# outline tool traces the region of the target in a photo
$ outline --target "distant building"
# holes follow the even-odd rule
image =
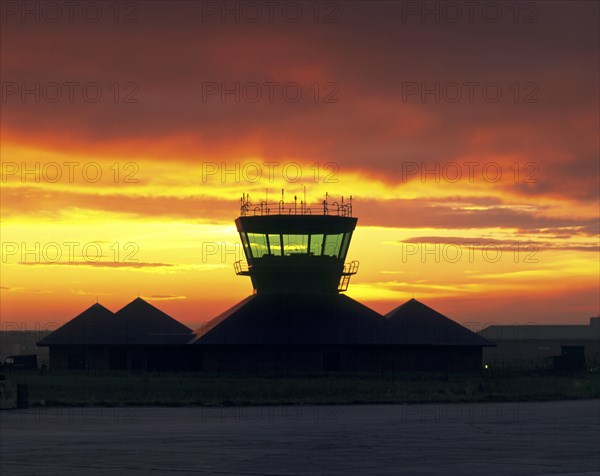
[[[37,357],[37,361],[40,366],[48,363],[49,358],[48,349],[44,347],[37,346],[36,343],[51,333],[51,331],[41,330],[25,330],[11,329],[11,325],[5,325],[0,333],[0,366],[8,358],[12,356],[27,355],[31,355],[35,354]]]
[[[308,207],[303,203],[285,206],[282,199],[274,208],[264,202],[254,207],[246,196],[242,199],[241,216],[235,221],[247,260],[235,263],[236,274],[251,277],[254,293],[193,332],[173,319],[139,298],[114,314],[97,303],[41,341],[38,345],[50,347],[50,365],[52,369],[139,370],[190,370],[248,372],[279,372],[283,373],[337,371],[363,372],[384,371],[478,371],[482,363],[482,349],[492,343],[414,299],[397,308],[385,317],[343,294],[358,268],[358,262],[344,263],[357,219],[352,217],[352,202],[328,203],[327,199],[316,207]]]
[[[479,332],[481,336],[495,343],[497,346],[484,349],[484,361],[494,366],[503,367],[546,367],[569,368],[600,367],[600,317],[591,317],[588,325],[492,325]]]

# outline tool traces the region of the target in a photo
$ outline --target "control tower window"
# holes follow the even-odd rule
[[[315,256],[327,256],[335,258],[344,258],[350,241],[351,233],[325,234],[286,234],[240,233],[247,256],[256,259],[261,258],[268,254],[275,256],[288,256],[301,254]]]
[[[265,234],[252,233],[248,233],[248,239],[253,259],[254,258],[260,258],[264,255],[268,253],[267,240]]]
[[[270,253],[273,255],[278,256],[282,256],[281,236],[278,234],[269,234],[268,236]]]
[[[250,257],[250,249],[246,234],[245,232],[241,232],[240,235],[241,239],[244,249],[246,256],[246,257]]]
[[[339,257],[343,259],[345,258],[347,253],[350,241],[351,235],[351,233],[345,233],[344,236]]]
[[[310,238],[310,254],[315,256],[319,256],[322,255],[324,236],[323,234],[313,234]]]
[[[343,232],[339,234],[335,234],[327,235],[325,237],[324,255],[338,258],[344,235]]]
[[[292,234],[284,234],[283,237],[283,242],[285,255],[302,254],[308,254],[308,235]]]

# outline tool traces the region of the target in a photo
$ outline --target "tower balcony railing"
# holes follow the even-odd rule
[[[349,284],[351,276],[357,273],[359,265],[359,261],[355,260],[345,264],[343,270],[338,287],[338,292],[343,292],[347,291]]]
[[[354,260],[352,261],[344,264],[344,266],[342,274],[344,276],[350,276],[356,274],[358,271],[359,266],[359,262],[358,260]]]
[[[248,263],[246,260],[241,260],[234,262],[234,268],[236,275],[241,275],[246,276],[250,275],[250,271]]]
[[[359,264],[359,260],[355,260],[344,264],[342,276],[352,276],[358,272]],[[250,271],[249,263],[245,260],[239,260],[234,263],[234,269],[237,275],[248,275]]]
[[[346,203],[343,196],[339,202],[337,201],[329,202],[329,196],[326,194],[325,200],[320,203],[307,204],[305,200],[298,201],[295,195],[293,204],[284,202],[282,193],[282,198],[278,203],[269,202],[265,200],[255,204],[250,201],[249,194],[244,194],[241,199],[241,203],[240,212],[241,216],[258,216],[281,215],[327,215],[347,217],[352,217],[352,195]]]

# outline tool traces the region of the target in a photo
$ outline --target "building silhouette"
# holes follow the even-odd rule
[[[242,196],[240,216],[235,220],[246,259],[234,264],[236,275],[249,277],[253,287],[252,294],[193,332],[140,298],[113,314],[98,303],[41,341],[39,345],[50,347],[50,368],[66,369],[196,370],[212,372],[267,372],[284,373],[333,371],[356,372],[391,371],[476,371],[482,367],[482,349],[492,343],[416,300],[412,299],[384,316],[345,295],[351,277],[358,271],[358,261],[345,262],[357,221],[352,215],[352,200],[329,203],[328,195],[320,204],[310,206],[294,197],[293,204],[285,204],[283,199],[275,204],[263,202],[253,206],[247,195]]]
[[[51,369],[60,370],[93,370],[172,371],[189,369],[189,358],[186,354],[185,344],[189,340],[191,329],[182,324],[140,298],[137,298],[115,313],[96,303],[40,341],[38,346],[49,346],[49,364]]]
[[[528,324],[524,325],[491,325],[479,332],[481,336],[495,343],[496,347],[491,347],[484,350],[484,361],[495,367],[550,368],[573,370],[579,370],[587,368],[598,368],[600,364],[600,317],[590,317],[588,325],[581,324],[559,325]]]

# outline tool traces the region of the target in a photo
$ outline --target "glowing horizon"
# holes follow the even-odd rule
[[[353,196],[354,216],[359,218],[346,261],[360,260],[359,274],[352,277],[347,294],[384,314],[413,296],[461,323],[585,323],[600,312],[598,218],[598,85],[597,5],[545,5],[537,23],[516,22],[508,12],[499,22],[429,22],[418,17],[405,18],[394,2],[342,4],[336,22],[328,23],[306,16],[299,22],[223,22],[217,17],[204,18],[200,5],[155,2],[141,4],[135,22],[112,21],[35,22],[8,15],[1,20],[2,108],[1,116],[2,322],[29,328],[66,322],[97,300],[114,312],[139,295],[191,328],[228,309],[253,291],[249,279],[234,275],[233,262],[244,257],[234,224],[242,193],[277,201],[282,188],[289,203],[306,192],[309,204],[322,201],[326,193],[336,198]]]

